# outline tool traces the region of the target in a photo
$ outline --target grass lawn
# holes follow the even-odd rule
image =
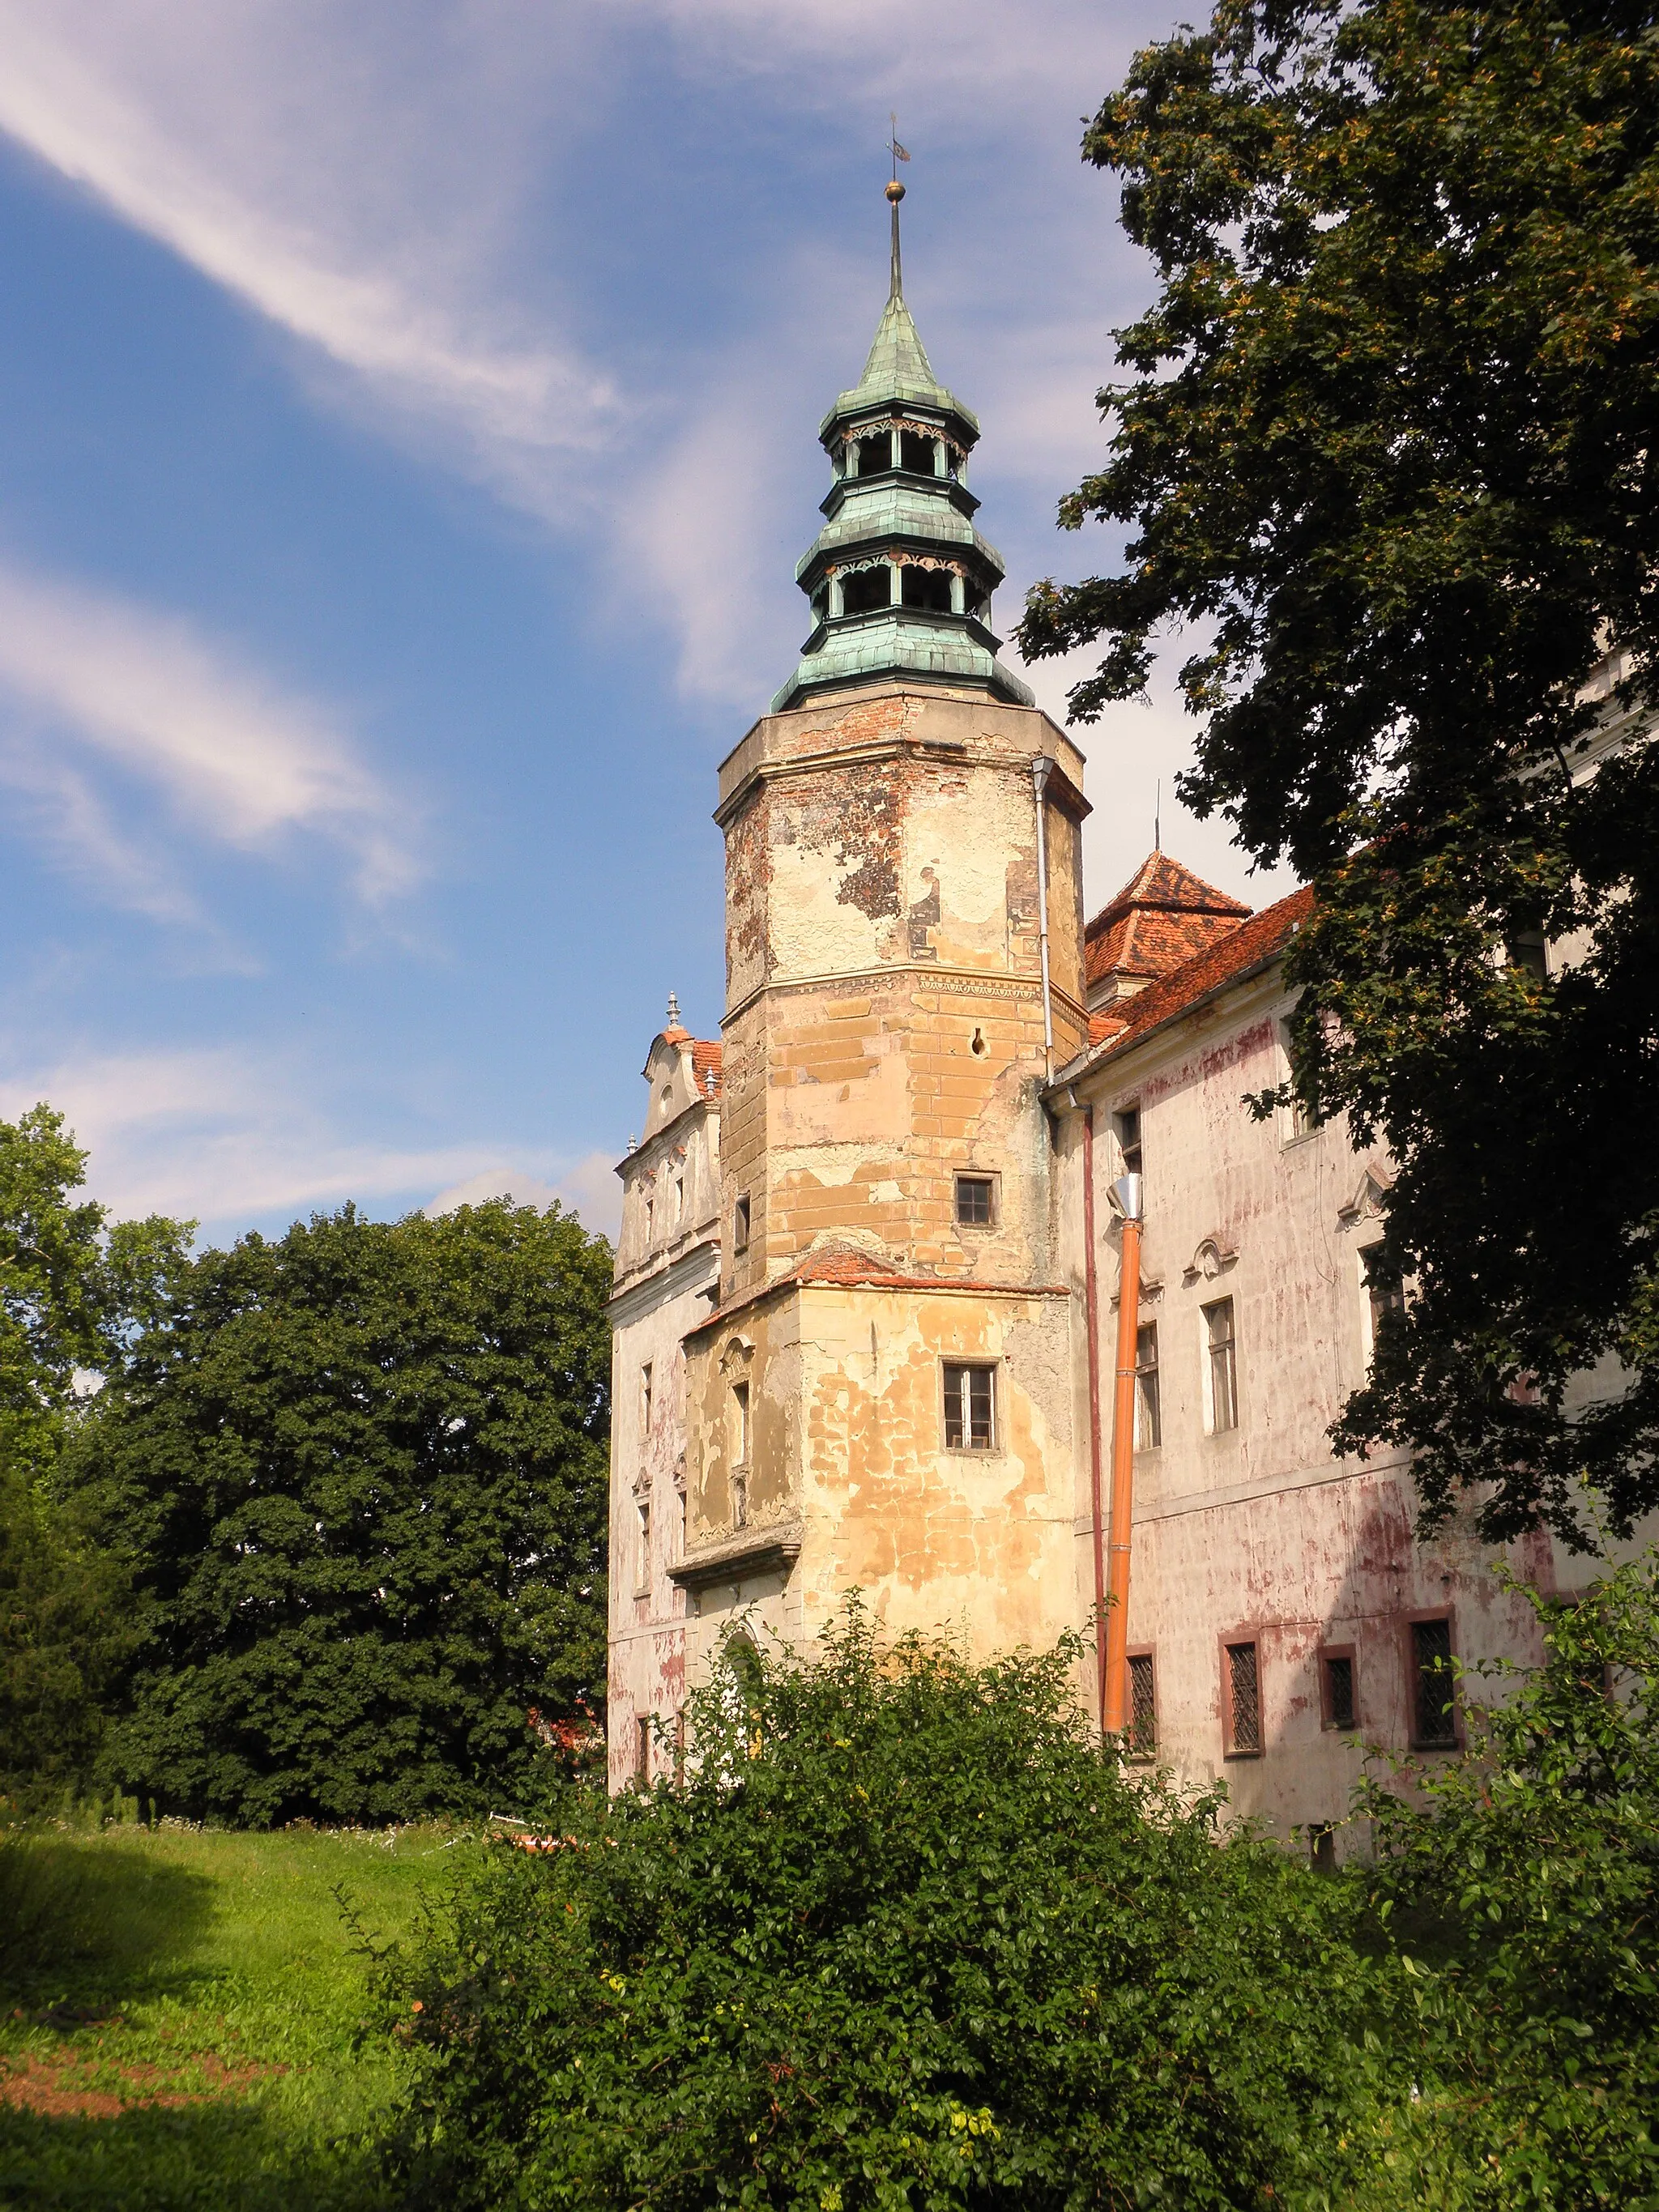
[[[0,2208],[123,2208],[123,2212],[349,2212],[385,2205],[371,2179],[371,2146],[398,2097],[404,2061],[373,2016],[367,1966],[336,1891],[348,1898],[364,1933],[385,1942],[409,1926],[423,1888],[441,1880],[471,1846],[428,1828],[403,1831],[391,1847],[377,1836],[296,1832],[264,1835],[125,1826],[0,1839]]]

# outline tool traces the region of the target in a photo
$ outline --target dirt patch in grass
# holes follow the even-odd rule
[[[166,2067],[143,2062],[115,2066],[67,2056],[15,2059],[0,2069],[0,2105],[53,2118],[116,2119],[126,2110],[143,2106],[174,2108],[242,2094],[257,2081],[288,2072],[286,2065],[251,2062],[229,2063],[210,2051],[188,2059],[182,2067]]]

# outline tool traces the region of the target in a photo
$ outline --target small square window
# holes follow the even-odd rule
[[[1257,1644],[1252,1640],[1227,1644],[1224,1649],[1224,1693],[1228,1725],[1224,1752],[1229,1755],[1255,1755],[1262,1749],[1262,1737]]]
[[[1327,1729],[1352,1731],[1358,1725],[1354,1655],[1350,1650],[1327,1649],[1320,1654],[1322,1724]]]
[[[1153,1654],[1147,1652],[1128,1654],[1128,1750],[1133,1758],[1146,1759],[1154,1757],[1157,1747],[1155,1677]]]
[[[993,1364],[945,1363],[944,1370],[945,1444],[949,1449],[992,1449],[995,1443],[995,1370]]]
[[[1152,1449],[1161,1445],[1161,1407],[1157,1324],[1143,1324],[1137,1331],[1134,1449],[1139,1450]]]
[[[1410,1622],[1411,1698],[1413,1747],[1423,1748],[1451,1748],[1456,1745],[1455,1686],[1450,1620],[1443,1617]]]
[[[960,1225],[988,1226],[994,1225],[995,1215],[995,1180],[993,1176],[975,1175],[958,1175],[955,1181],[956,1219]]]
[[[745,1250],[750,1239],[750,1200],[748,1194],[743,1194],[737,1198],[734,1205],[732,1243],[734,1251],[740,1252]]]
[[[1202,1308],[1207,1366],[1209,1426],[1212,1435],[1234,1431],[1237,1425],[1237,1352],[1233,1300],[1226,1297]]]

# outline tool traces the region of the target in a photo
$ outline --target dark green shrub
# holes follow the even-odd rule
[[[881,1652],[857,1610],[809,1663],[744,1653],[689,1709],[693,1759],[682,1784],[610,1802],[572,1791],[552,1808],[552,1850],[494,1850],[412,1958],[392,1963],[388,1982],[403,2032],[425,2051],[424,2086],[402,2155],[410,2201],[448,2207],[787,2206],[841,2212],[866,2206],[1258,2205],[1317,2198],[1366,2065],[1362,2021],[1376,1980],[1348,1938],[1360,1899],[1249,1837],[1218,1839],[1217,1798],[1184,1804],[1160,1781],[1125,1769],[1092,1742],[1073,1704],[1074,1651],[1018,1656],[981,1668],[915,1640]]]

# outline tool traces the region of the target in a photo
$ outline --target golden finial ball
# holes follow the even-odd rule
[[[885,186],[885,196],[891,203],[897,204],[905,195],[906,188],[902,182],[894,179]]]

